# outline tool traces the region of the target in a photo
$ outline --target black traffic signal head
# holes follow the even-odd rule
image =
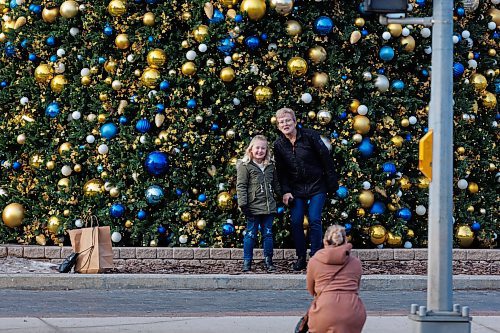
[[[408,1],[406,0],[364,0],[364,9],[366,12],[383,13],[401,13],[407,11]]]

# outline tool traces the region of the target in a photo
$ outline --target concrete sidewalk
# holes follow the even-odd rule
[[[237,275],[221,274],[182,275],[178,274],[45,274],[31,274],[0,274],[0,289],[46,290],[89,289],[97,290],[102,289],[140,289],[183,290],[305,290],[305,275],[289,274],[241,274]],[[427,276],[403,275],[364,275],[362,279],[362,290],[376,291],[391,290],[423,290],[427,288]],[[455,275],[453,278],[454,290],[500,290],[500,276],[484,275]]]
[[[42,333],[80,333],[96,332],[107,333],[139,332],[144,333],[191,333],[195,332],[202,333],[288,333],[292,332],[299,318],[294,316],[272,316],[252,317],[133,317],[75,318],[0,318],[0,333],[29,333],[33,332]],[[369,316],[362,333],[399,333],[412,331],[412,322],[405,316]],[[471,333],[500,333],[500,317],[473,317]]]

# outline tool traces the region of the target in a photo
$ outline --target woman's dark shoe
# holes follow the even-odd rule
[[[307,267],[306,258],[307,257],[298,257],[297,261],[293,264],[293,270],[296,271],[300,271],[306,268]]]
[[[245,272],[251,271],[251,262],[253,261],[249,260],[244,260],[243,263],[242,271]]]
[[[272,257],[265,257],[264,261],[264,265],[267,271],[270,272],[276,271],[276,268],[273,264]]]

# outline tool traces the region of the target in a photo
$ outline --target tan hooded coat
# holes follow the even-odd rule
[[[352,244],[345,244],[337,247],[327,247],[317,252],[310,260],[307,269],[307,289],[311,295],[322,292],[318,299],[312,306],[309,311],[309,333],[360,333],[366,320],[366,311],[364,305],[358,295],[359,288],[362,272],[361,261],[357,258],[349,255],[352,248]],[[331,280],[332,274],[340,269],[342,264],[347,261],[347,265]]]

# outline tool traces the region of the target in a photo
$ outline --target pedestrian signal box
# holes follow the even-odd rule
[[[430,180],[432,180],[432,155],[433,135],[433,131],[429,130],[419,141],[419,170]]]
[[[364,9],[366,12],[387,13],[403,13],[407,12],[408,0],[364,0]]]

